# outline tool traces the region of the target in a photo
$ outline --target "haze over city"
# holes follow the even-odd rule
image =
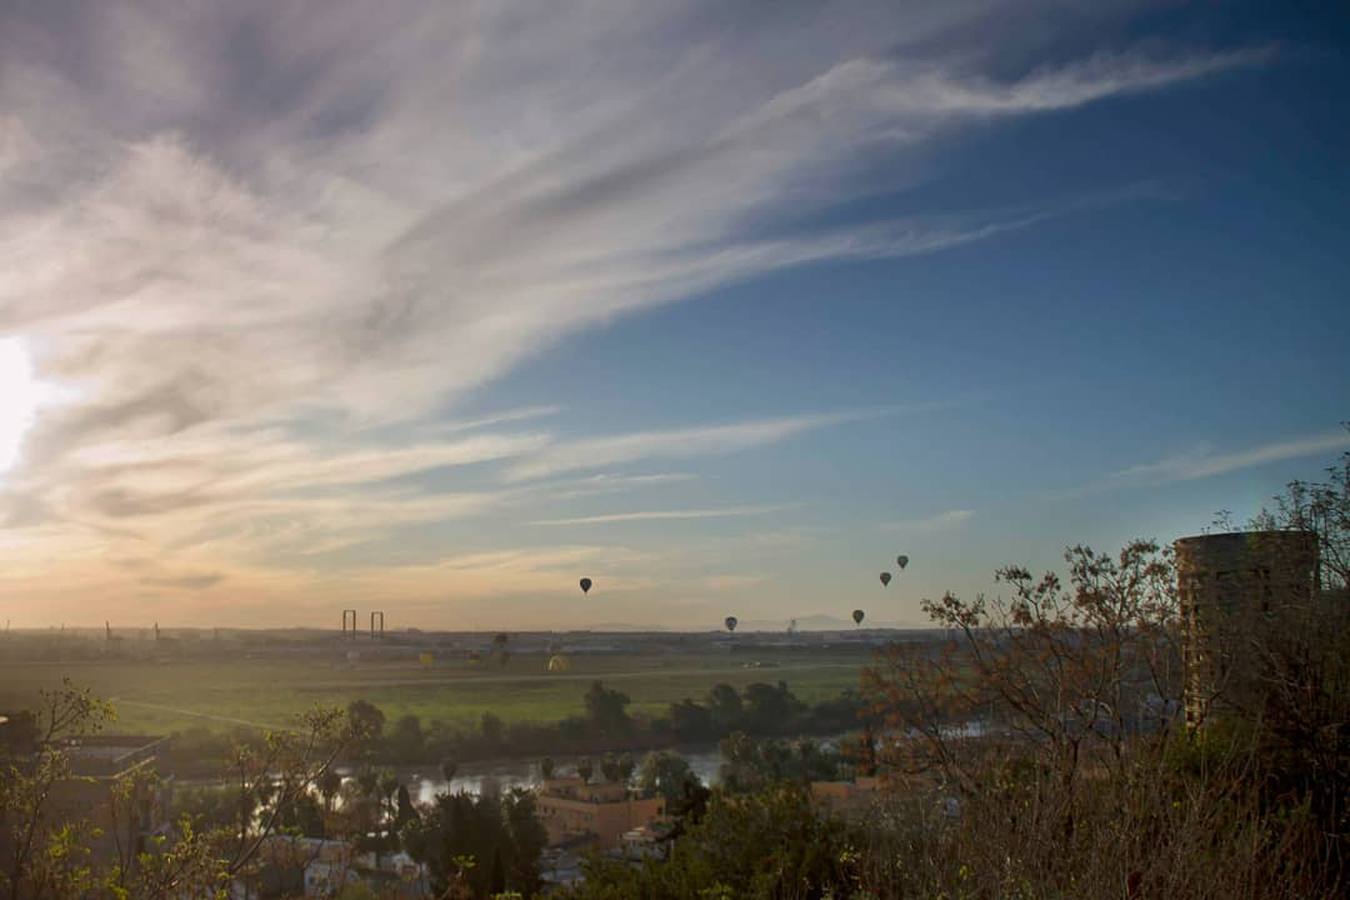
[[[1049,568],[1066,544],[1194,534],[1221,508],[1244,520],[1292,477],[1314,477],[1344,449],[1350,334],[1345,18],[1211,4],[948,2],[720,5],[700,2],[564,5],[345,4],[314,12],[276,4],[4,3],[0,27],[0,617],[14,626],[336,626],[341,608],[382,608],[392,629],[716,628],[732,612],[750,629],[866,606],[870,623],[921,626],[920,598],[992,589],[993,569],[1011,561]],[[887,588],[877,580],[900,552],[913,561]]]

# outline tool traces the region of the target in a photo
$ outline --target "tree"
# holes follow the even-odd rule
[[[965,601],[950,594],[922,605],[933,621],[962,639],[937,656],[902,645],[891,645],[876,666],[864,671],[864,687],[890,727],[922,738],[897,745],[906,758],[888,761],[907,769],[938,769],[945,779],[967,791],[984,760],[968,751],[987,746],[964,739],[971,721],[1003,728],[1040,749],[1042,762],[1058,781],[1063,797],[1072,797],[1088,745],[1103,747],[1101,762],[1119,767],[1124,762],[1124,746],[1141,704],[1151,697],[1176,704],[1181,690],[1177,597],[1172,553],[1149,541],[1134,541],[1113,557],[1076,545],[1065,553],[1070,573],[1067,589],[1054,572],[1035,579],[1024,567],[1004,567],[996,577],[1011,590],[1011,597]],[[1072,829],[1072,808],[1059,810],[1065,828]]]
[[[442,759],[440,766],[440,770],[446,782],[449,782],[453,780],[458,770],[458,761],[453,757],[447,756]]]
[[[576,770],[577,774],[584,782],[589,783],[594,771],[594,767],[592,761],[588,758],[584,758],[577,763]]]
[[[401,832],[411,823],[417,821],[419,817],[406,785],[400,783],[397,792],[397,815],[395,821],[395,832]]]
[[[593,682],[583,698],[588,719],[594,732],[599,735],[614,736],[625,734],[631,729],[632,722],[625,710],[631,699],[619,690],[606,689],[599,680]]]
[[[544,757],[540,762],[540,770],[542,778],[547,781],[552,779],[554,774],[555,768],[554,760],[550,757]]]
[[[512,790],[499,798],[471,795],[466,792],[439,794],[419,821],[411,822],[404,833],[406,847],[413,858],[428,865],[436,894],[440,897],[456,885],[466,888],[475,896],[484,897],[490,893],[509,889],[532,895],[538,887],[538,860],[548,837],[536,818],[533,795],[526,791]]]
[[[687,760],[679,754],[672,751],[661,750],[650,753],[644,758],[638,776],[638,787],[643,793],[660,795],[666,799],[668,810],[683,799],[689,786],[699,783]]]
[[[699,740],[714,737],[718,731],[708,707],[691,700],[687,699],[670,704],[670,726],[675,735],[683,740]]]
[[[708,696],[708,705],[712,721],[717,734],[727,734],[741,727],[743,712],[742,698],[735,688],[729,684],[719,683],[710,690]]]
[[[36,759],[30,762],[20,755],[0,762],[0,844],[6,851],[0,871],[0,886],[10,898],[75,895],[89,888],[89,877],[81,866],[81,854],[69,852],[78,846],[80,836],[92,826],[80,819],[72,822],[51,821],[47,804],[56,785],[71,776],[68,753],[57,743],[59,739],[98,731],[115,716],[110,706],[94,697],[88,688],[78,688],[67,678],[59,690],[42,692],[42,705],[29,723],[23,744],[36,748]]]
[[[356,726],[364,737],[354,745],[353,750],[355,754],[367,760],[371,758],[378,743],[382,737],[385,723],[385,717],[382,711],[372,703],[363,699],[359,699],[348,704],[347,716]]]
[[[790,728],[805,710],[805,705],[794,696],[782,680],[775,685],[754,682],[746,687],[742,698],[744,706],[743,720],[747,729],[760,734],[781,732]]]
[[[225,789],[212,793],[218,811],[208,823],[202,816],[182,815],[172,835],[154,838],[149,847],[117,845],[115,860],[107,867],[95,869],[84,846],[92,826],[82,818],[58,820],[47,806],[53,785],[70,776],[68,754],[57,738],[92,731],[112,715],[109,705],[68,684],[48,697],[41,735],[41,748],[33,758],[9,763],[0,780],[0,824],[9,834],[1,843],[8,847],[0,887],[13,898],[79,897],[132,897],[159,900],[189,896],[214,896],[257,867],[257,852],[270,837],[288,831],[322,830],[314,793],[317,783],[342,751],[369,737],[368,724],[338,710],[317,709],[299,718],[291,731],[267,733],[263,740],[234,748]],[[123,832],[157,780],[152,771],[139,767],[110,784],[107,812],[115,835]]]
[[[689,825],[667,861],[650,861],[640,866],[593,857],[584,867],[584,881],[568,895],[577,900],[615,900],[632,897],[671,898],[750,898],[861,897],[862,875],[858,839],[845,822],[817,812],[808,793],[799,787],[785,786],[730,801],[715,794],[702,821]]]
[[[420,720],[416,715],[409,714],[401,717],[394,723],[386,743],[396,758],[409,761],[422,760],[425,747],[425,739]]]
[[[479,728],[483,738],[489,747],[496,748],[502,746],[505,732],[505,725],[498,716],[491,712],[484,712],[480,719]]]
[[[1318,543],[1321,587],[1328,591],[1343,590],[1350,586],[1350,451],[1346,451],[1336,463],[1326,469],[1328,480],[1321,482],[1291,481],[1282,493],[1274,498],[1274,506],[1263,510],[1250,522],[1254,529],[1311,531],[1316,534]],[[1342,425],[1350,432],[1350,421]]]

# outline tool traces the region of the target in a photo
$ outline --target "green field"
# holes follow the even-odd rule
[[[411,712],[425,722],[471,723],[489,710],[507,721],[554,721],[583,712],[582,696],[593,678],[626,692],[633,701],[630,712],[662,715],[673,700],[702,697],[714,683],[725,682],[740,687],[755,681],[785,681],[800,699],[813,703],[858,686],[860,668],[870,659],[864,652],[766,653],[747,658],[725,654],[605,655],[575,657],[570,673],[547,675],[542,656],[515,655],[506,667],[422,666],[406,662],[344,664],[314,659],[279,660],[0,663],[0,711],[31,707],[40,689],[58,686],[64,676],[114,702],[119,717],[112,729],[123,732],[163,733],[195,726],[228,729],[238,725],[285,726],[299,713],[316,704],[343,705],[360,698],[374,702],[391,719]]]

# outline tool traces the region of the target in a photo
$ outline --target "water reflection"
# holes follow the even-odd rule
[[[402,768],[396,770],[401,781],[408,786],[409,792],[415,802],[430,804],[438,793],[463,791],[473,794],[501,792],[517,787],[528,788],[538,785],[540,778],[537,759],[520,759],[501,762],[463,764],[448,783],[440,772],[423,768]],[[671,748],[688,762],[694,774],[706,785],[715,785],[718,781],[718,772],[722,759],[716,745],[700,745]],[[558,773],[571,774],[580,757],[554,759]],[[640,763],[645,754],[634,754]]]

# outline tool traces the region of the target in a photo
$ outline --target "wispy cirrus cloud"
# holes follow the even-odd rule
[[[765,447],[860,414],[799,416],[576,439],[547,404],[456,420],[447,414],[482,387],[586,330],[781,268],[833,260],[917,256],[981,242],[1063,213],[1054,203],[1015,212],[914,208],[885,221],[820,228],[812,218],[845,198],[874,191],[876,168],[918,170],[940,145],[1016,117],[1041,116],[1262,64],[1268,49],[1091,52],[1049,67],[1012,71],[976,36],[997,27],[1002,46],[1036,10],[1005,2],[859,3],[831,13],[743,3],[707,16],[704,3],[615,2],[598,15],[556,6],[329,3],[320,15],[286,15],[264,0],[184,8],[179,3],[9,4],[0,15],[0,331],[23,339],[43,380],[62,385],[62,401],[39,411],[0,496],[0,519],[45,558],[151,555],[166,574],[91,573],[89,589],[134,605],[146,578],[219,571],[225,580],[197,590],[314,596],[333,587],[266,562],[281,553],[315,555],[409,525],[483,515],[549,489],[543,480],[646,462],[687,460]],[[462,482],[418,494],[389,487],[451,468]],[[618,481],[556,486],[561,493],[613,492]],[[624,472],[621,491],[656,486]],[[12,593],[43,588],[30,572]]]
[[[887,415],[888,411],[851,411],[837,413],[794,416],[725,424],[640,432],[557,443],[508,467],[505,474],[507,481],[518,482],[572,472],[606,467],[643,460],[679,460],[733,453],[778,442],[823,427]]]
[[[763,515],[796,507],[791,504],[772,504],[701,509],[638,511],[546,520],[536,520],[529,524],[539,526],[570,526],[650,521],[669,521],[711,519]]]
[[[1276,462],[1305,458],[1350,448],[1350,432],[1344,431],[1310,435],[1276,441],[1236,451],[1216,452],[1209,448],[1203,448],[1120,470],[1109,475],[1097,486],[1103,488],[1137,485],[1153,485],[1206,478]]]
[[[888,531],[920,534],[946,531],[962,527],[975,518],[975,511],[967,509],[954,509],[921,518],[883,522],[881,528]]]

